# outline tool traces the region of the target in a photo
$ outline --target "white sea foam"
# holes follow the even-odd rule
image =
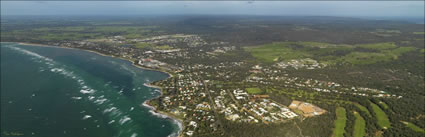
[[[122,88],[119,92],[119,94],[122,94],[124,92]]]
[[[47,68],[52,72],[64,75],[66,77],[77,80],[81,87],[82,85],[83,89],[80,90],[81,93],[86,94],[91,94],[95,92],[95,90],[91,89],[87,86],[85,84],[84,80],[83,80],[77,76],[71,71],[66,70],[65,67],[66,66],[61,65],[53,60],[49,58],[38,54],[34,52],[23,49],[18,47],[12,46],[9,47],[26,55],[32,56],[34,60],[35,59],[39,59],[34,61],[39,62],[45,61],[44,62],[44,64],[48,65]],[[43,71],[45,70],[43,69],[42,69]]]
[[[39,59],[41,59],[47,61],[53,61],[52,59],[45,57],[33,52],[20,48],[11,46],[10,48],[14,49],[28,55],[30,55]]]
[[[160,118],[164,118],[164,119],[169,117],[160,113],[158,113],[153,110],[149,110],[149,112],[153,114],[155,116],[159,117]]]
[[[82,97],[70,97],[73,99],[78,100],[82,99]]]
[[[119,124],[123,125],[132,121],[132,120],[128,115],[122,116],[124,113],[115,107],[114,108],[114,104],[110,103],[104,96],[96,97],[95,90],[89,87],[83,79],[76,75],[72,71],[68,71],[66,66],[60,64],[49,58],[45,57],[33,52],[27,50],[12,46],[11,48],[21,52],[22,53],[32,56],[34,61],[42,63],[48,66],[40,69],[45,70],[50,70],[50,72],[56,73],[75,80],[77,81],[81,88],[80,93],[89,95],[88,100],[97,105],[103,105],[98,107],[103,109],[106,105],[110,107],[108,109],[104,109],[103,113],[107,114],[113,118],[119,118]],[[150,112],[155,115],[162,118],[167,118],[167,116],[151,111],[155,108],[149,106],[144,103],[143,105],[152,109]],[[84,120],[93,117],[90,115],[85,115],[82,119]],[[136,74],[125,66],[122,66],[123,69],[127,70],[131,73]],[[73,99],[79,100],[84,97],[73,96],[75,97],[70,97]],[[178,124],[181,130],[181,124],[177,120],[173,120]],[[112,120],[107,123],[110,124],[117,122],[114,120]],[[105,86],[109,86],[112,82],[110,81],[105,84]],[[135,132],[132,137],[138,136]],[[174,133],[170,136],[175,136],[178,135]],[[122,94],[123,89],[119,90]],[[85,113],[85,111],[81,111],[80,113]],[[134,110],[133,106],[130,111]],[[114,88],[118,88],[118,86],[114,86]],[[141,90],[141,87],[136,88]],[[150,81],[148,78],[146,81]],[[149,86],[146,83],[145,86]],[[156,92],[160,92],[158,89]]]
[[[111,111],[118,109],[115,107],[111,107],[111,108],[106,109],[103,111],[104,113],[113,112]]]
[[[134,133],[130,136],[133,137],[137,137],[137,133]]]
[[[99,105],[102,104],[108,100],[106,99],[98,99],[93,102]]]
[[[85,120],[92,117],[91,115],[86,115],[81,119]]]
[[[54,68],[50,70],[53,72],[60,72],[65,71],[63,69],[59,68]]]
[[[91,89],[81,89],[80,92],[84,94],[91,94],[95,92],[95,90]]]
[[[121,68],[129,72],[134,76],[136,76],[136,73],[135,72],[124,65],[120,65]]]
[[[178,132],[170,134],[168,137],[176,137],[182,132],[183,126],[182,122],[176,119],[170,118],[169,116],[159,113],[158,113],[154,111],[155,109],[154,107],[147,104],[147,102],[146,100],[143,104],[142,102],[142,105],[150,109],[149,112],[155,116],[159,117],[160,118],[165,118],[163,119],[167,118],[171,119],[173,122],[173,123],[177,124],[179,128]]]
[[[127,117],[129,116],[124,116],[124,117],[120,119],[119,123],[122,125],[127,122],[129,122],[127,121],[131,122],[131,118]]]

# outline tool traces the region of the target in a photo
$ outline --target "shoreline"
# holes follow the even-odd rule
[[[168,137],[172,137],[174,134],[176,137],[180,137],[182,134],[183,128],[184,130],[183,120],[165,112],[157,110],[156,107],[149,105],[149,101],[156,99],[162,96],[163,96],[162,91],[162,87],[154,85],[151,84],[155,81],[153,81],[149,83],[143,83],[143,85],[147,87],[159,89],[160,91],[160,95],[158,96],[144,101],[141,105],[151,110],[148,111],[153,115],[166,119],[168,118],[172,120],[179,128],[176,134],[176,136],[175,133],[168,135]],[[66,47],[54,46],[42,44],[33,43],[21,42],[0,42],[1,43],[16,43],[21,45],[30,46],[36,46],[47,47],[60,48],[69,49],[80,50],[89,52],[97,54],[102,56],[106,56],[120,59],[131,62],[132,65],[140,69],[165,73],[169,76],[166,79],[173,77],[173,75],[169,72],[162,70],[158,69],[146,68],[135,63],[135,62],[128,59],[111,55],[104,54],[99,52],[85,49],[74,48]]]
[[[54,48],[62,48],[69,49],[80,50],[89,52],[97,54],[104,56],[113,57],[113,58],[117,58],[131,62],[132,65],[141,69],[153,71],[155,71],[168,74],[170,76],[167,78],[174,77],[172,76],[174,75],[169,72],[165,71],[161,69],[157,69],[149,68],[144,67],[137,64],[133,61],[125,58],[119,57],[113,55],[109,55],[95,51],[91,50],[76,48],[64,47],[58,46],[54,46],[42,44],[33,43],[21,42],[0,42],[1,43],[17,43],[22,45],[31,46],[51,47]]]

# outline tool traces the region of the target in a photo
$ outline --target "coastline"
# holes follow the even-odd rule
[[[166,112],[160,111],[155,108],[157,107],[151,106],[148,102],[150,101],[158,98],[162,96],[163,96],[162,91],[162,87],[150,84],[154,82],[155,81],[153,81],[149,83],[143,83],[144,86],[152,88],[155,88],[160,90],[160,95],[158,96],[144,101],[141,105],[151,110],[148,111],[153,115],[157,116],[161,118],[168,118],[172,120],[179,128],[176,134],[174,133],[171,134],[167,137],[173,137],[173,136],[177,137],[181,137],[183,129],[184,129],[183,120],[174,116],[173,115]],[[173,75],[169,72],[159,69],[146,68],[135,63],[135,62],[128,59],[111,55],[104,54],[99,52],[85,49],[73,48],[67,47],[53,46],[42,44],[31,43],[23,42],[0,42],[1,43],[16,43],[21,45],[30,46],[37,46],[46,47],[61,48],[79,50],[85,51],[97,54],[103,56],[107,56],[120,59],[131,62],[132,65],[140,69],[146,70],[155,71],[168,74],[168,76],[166,79],[173,77]]]

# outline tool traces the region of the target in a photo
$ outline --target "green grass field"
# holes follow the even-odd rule
[[[374,49],[379,51],[377,52],[352,52],[349,54],[345,56],[340,59],[340,62],[347,62],[353,64],[372,64],[383,61],[389,61],[394,59],[398,59],[398,57],[405,53],[415,50],[415,48],[413,47],[402,47],[391,49],[385,48],[382,43],[377,46],[369,46],[369,48]],[[393,46],[388,46],[391,47]]]
[[[57,27],[37,27],[29,29],[11,31],[5,34],[2,33],[2,37],[17,37],[17,36],[21,37],[26,36],[30,37],[34,39],[50,41],[63,41],[68,40],[72,41],[81,40],[104,39],[110,36],[123,36],[130,39],[140,38],[144,38],[152,35],[152,32],[158,32],[160,31],[157,26],[116,26],[113,25],[109,26],[79,26]]]
[[[420,35],[424,35],[425,33],[425,32],[413,32],[413,34]]]
[[[382,53],[375,53],[357,52],[353,52],[339,59],[339,62],[344,62],[352,64],[372,64],[376,63],[380,61],[384,61],[389,60],[394,57],[390,56],[388,56]]]
[[[384,109],[388,109],[389,108],[387,104],[381,101],[379,103],[380,107],[381,105]]]
[[[145,32],[149,29],[157,28],[157,26],[75,26],[71,27],[47,27],[37,28],[33,30],[36,31],[41,31],[39,32],[47,31],[51,31],[70,32],[86,32],[107,33],[116,33],[120,32],[127,33],[136,33]]]
[[[165,50],[174,49],[168,45],[163,45],[161,46],[155,46],[154,49],[163,50]]]
[[[384,129],[387,129],[391,127],[391,124],[388,118],[388,117],[382,109],[377,105],[373,103],[371,103],[371,105],[373,109],[375,115],[378,121],[377,122],[380,127]]]
[[[274,62],[275,60],[280,58],[281,59],[285,60],[302,58],[311,57],[311,55],[307,53],[300,51],[294,50],[287,46],[292,43],[284,42],[280,42],[278,43],[274,43],[263,45],[259,47],[250,48],[246,48],[244,49],[251,53],[254,57],[268,63]]]
[[[406,126],[410,128],[416,132],[418,132],[425,133],[425,130],[422,128],[421,128],[414,124],[409,122],[402,121],[402,123],[406,125]]]
[[[152,47],[152,45],[148,43],[138,43],[133,45],[137,48],[145,48]]]
[[[335,129],[333,131],[333,137],[344,137],[345,128],[346,124],[347,117],[346,116],[346,110],[342,107],[338,107],[336,110],[337,120],[336,118],[335,125]]]
[[[354,115],[356,118],[354,125],[354,129],[353,134],[354,137],[364,137],[365,135],[365,131],[366,123],[362,116],[359,113],[355,112],[354,111]]]
[[[357,46],[359,47],[368,49],[381,50],[388,49],[392,49],[398,47],[393,43],[374,43],[370,44],[362,44]]]
[[[250,94],[260,94],[264,92],[260,89],[258,88],[246,88],[245,90]]]
[[[354,103],[354,105],[360,109],[360,110],[364,112],[370,117],[371,115],[368,109],[365,107],[357,103]]]
[[[294,59],[300,59],[311,58],[320,62],[321,63],[330,64],[345,63],[357,65],[373,64],[378,62],[382,62],[389,61],[396,59],[405,53],[415,50],[417,48],[411,47],[398,47],[393,43],[382,43],[362,44],[358,45],[334,44],[314,42],[277,42],[275,43],[267,44],[254,47],[248,47],[244,49],[249,52],[253,56],[259,60],[268,63],[272,63],[280,61],[286,61]],[[360,49],[367,49],[372,51],[365,51]]]

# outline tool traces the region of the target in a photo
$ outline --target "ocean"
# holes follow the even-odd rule
[[[134,66],[128,61],[81,50],[38,46],[27,46],[16,43],[1,43],[1,136],[12,136],[53,137],[164,137],[176,134],[179,129],[178,125],[171,119],[153,115],[150,109],[141,105],[145,101],[160,95],[160,90],[143,85],[147,83],[168,78],[168,74],[160,72],[141,69]]]

